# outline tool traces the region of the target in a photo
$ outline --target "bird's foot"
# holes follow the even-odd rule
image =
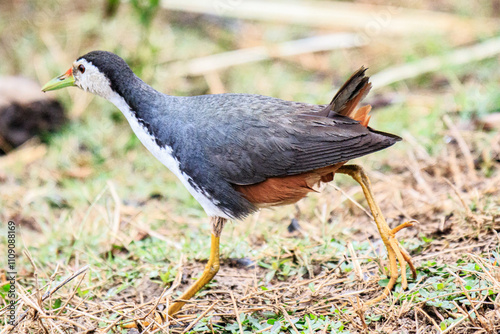
[[[126,324],[121,326],[122,328],[129,329],[135,328],[141,333],[147,330],[155,331],[167,323],[167,319],[173,320],[173,318],[170,312],[165,312],[157,308],[154,312],[154,320],[152,322],[143,319],[137,320],[131,323]]]
[[[145,332],[146,330],[155,331],[163,327],[169,326],[173,321],[176,325],[176,315],[182,308],[186,304],[187,300],[184,300],[182,296],[168,308],[168,311],[165,310],[164,304],[159,304],[154,312],[154,320],[150,322],[145,320],[147,316],[140,319],[136,319],[134,322],[122,325],[121,327],[126,329],[130,329],[135,328],[141,333]],[[183,296],[187,295],[185,293]]]
[[[367,305],[375,304],[387,297],[394,286],[399,276],[397,262],[399,262],[401,269],[402,286],[404,290],[408,286],[406,274],[406,263],[410,266],[414,279],[417,277],[415,268],[409,255],[406,251],[399,243],[396,238],[396,233],[405,228],[413,226],[416,221],[412,220],[404,223],[392,229],[390,229],[381,211],[374,198],[371,188],[370,182],[366,174],[360,166],[354,165],[344,165],[335,172],[349,175],[360,184],[366,199],[368,205],[370,209],[382,239],[387,249],[388,253],[390,275],[390,279],[382,294],[366,302]]]
[[[139,329],[143,328],[146,329],[149,325],[149,329],[153,328],[155,330],[167,322],[166,319],[173,319],[173,316],[180,311],[183,306],[214,277],[220,268],[219,253],[219,249],[220,231],[222,230],[222,226],[218,226],[224,224],[225,220],[216,217],[212,220],[220,225],[214,224],[219,228],[218,231],[213,232],[211,238],[211,250],[209,259],[202,274],[182,295],[179,299],[178,299],[170,306],[166,315],[160,311],[155,311],[155,317],[154,322],[151,323],[145,320],[145,317],[129,324],[123,325],[124,328],[135,328]]]
[[[394,286],[399,276],[397,268],[397,262],[399,262],[401,270],[401,282],[403,290],[407,289],[408,285],[406,271],[406,265],[408,264],[412,273],[413,280],[417,278],[417,274],[416,269],[409,254],[398,241],[396,238],[396,233],[405,228],[413,226],[418,221],[412,220],[413,221],[408,221],[392,229],[387,231],[387,233],[381,233],[382,238],[387,248],[390,267],[389,266],[390,274],[390,280],[382,293],[378,296],[366,302],[366,305],[372,305],[377,303],[387,297]]]

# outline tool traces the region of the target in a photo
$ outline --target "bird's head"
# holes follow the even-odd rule
[[[116,83],[126,78],[126,76],[133,75],[132,71],[123,59],[113,53],[105,51],[92,51],[80,57],[72,63],[72,67],[63,74],[51,80],[41,88],[43,92],[55,90],[71,86],[76,86],[84,90],[108,99],[112,96],[113,92],[117,92]]]

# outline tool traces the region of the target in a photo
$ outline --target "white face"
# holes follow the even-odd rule
[[[106,76],[102,73],[91,63],[84,59],[77,60],[73,64],[73,74],[75,81],[75,85],[84,90],[85,91],[98,95],[107,99],[109,99],[114,95],[112,90],[110,86],[110,83]]]

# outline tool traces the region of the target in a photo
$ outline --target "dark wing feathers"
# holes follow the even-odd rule
[[[273,118],[266,117],[259,123],[267,125],[260,128],[259,135],[247,133],[244,128],[234,132],[228,130],[224,144],[217,145],[218,149],[208,153],[213,159],[224,179],[232,184],[243,185],[255,184],[271,177],[294,175],[306,172],[349,160],[380,150],[391,145],[397,141],[398,137],[372,132],[355,121],[340,115],[335,115],[331,118],[320,117],[308,115],[295,115],[291,114]],[[214,147],[207,144],[207,148]]]

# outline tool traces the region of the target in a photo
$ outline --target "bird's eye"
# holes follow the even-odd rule
[[[83,74],[85,72],[85,68],[84,65],[80,64],[78,67],[78,70]]]

